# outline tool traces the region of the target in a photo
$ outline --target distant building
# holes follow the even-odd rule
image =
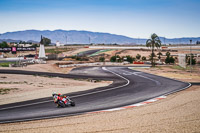
[[[25,44],[23,44],[11,43],[9,42],[7,43],[9,47],[31,47],[33,45],[31,44],[27,44],[29,43]]]
[[[32,46],[32,44],[18,44],[18,47],[28,47]]]
[[[62,46],[64,46],[64,44],[62,44],[58,41],[57,40],[56,45],[57,47]]]

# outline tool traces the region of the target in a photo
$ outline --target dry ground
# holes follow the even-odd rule
[[[47,72],[62,73],[66,73],[70,72],[73,68],[74,67],[68,68],[60,68],[54,63],[61,62],[63,61],[47,61],[47,64],[39,64],[29,65],[26,67],[0,67],[0,69],[4,69],[19,70],[32,71]]]
[[[200,90],[199,86],[194,86],[189,89],[169,96],[165,99],[154,103],[139,107],[118,111],[106,113],[93,114],[89,114],[77,116],[54,119],[40,120],[36,121],[24,122],[8,124],[1,124],[0,132],[26,133],[27,132],[40,132],[44,133],[57,132],[94,133],[151,133],[200,133],[200,109],[199,100]]]
[[[159,66],[154,68],[148,69],[149,68],[145,69],[135,68],[134,69],[145,72],[161,76],[168,77],[174,79],[175,79],[187,82],[200,82],[200,66],[196,66],[192,71],[192,73],[190,73],[190,70],[181,70],[176,68],[181,68],[177,66],[165,66],[159,67]]]
[[[0,91],[1,89],[0,98],[0,105],[10,103],[18,102],[22,101],[35,99],[47,97],[50,97],[53,92],[55,92],[63,94],[74,92],[87,90],[109,85],[109,84],[113,82],[109,81],[103,81],[95,83],[90,82],[86,80],[76,80],[63,78],[53,77],[32,76],[28,75],[24,75],[6,74],[0,74]]]
[[[27,132],[44,132],[48,133],[50,132],[89,133],[141,133],[145,133],[149,132],[154,133],[200,133],[200,103],[199,105],[200,97],[200,86],[193,86],[188,89],[171,95],[167,96],[167,98],[144,106],[118,111],[106,113],[88,114],[70,117],[66,117],[54,119],[41,120],[25,122],[6,124],[0,124],[0,132],[26,133]],[[148,72],[150,73],[168,77],[184,81],[193,82],[200,82],[200,76],[199,72],[190,74],[189,72],[184,71],[175,69],[168,67],[159,67],[151,69],[140,69],[140,71]],[[58,69],[54,66],[52,61],[48,65],[29,66],[26,68],[19,68],[22,69],[30,69],[38,71],[45,71],[66,73],[70,71],[70,69]],[[48,81],[45,80],[45,82],[49,83],[51,79]],[[133,55],[138,53],[128,53]],[[143,52],[139,54],[143,56]],[[91,83],[87,82],[87,86]]]
[[[193,86],[189,88],[189,89],[169,95],[167,98],[144,106],[118,111],[103,113],[92,114],[88,114],[70,117],[66,117],[54,119],[41,120],[25,122],[6,124],[0,124],[0,132],[26,133],[27,132],[42,132],[46,133],[55,132],[59,132],[92,133],[131,133],[148,133],[146,132],[157,133],[200,133],[200,103],[199,105],[200,97],[200,86]],[[142,71],[149,72],[153,74],[157,74],[163,76],[171,77],[177,79],[185,81],[189,81],[200,82],[199,73],[193,73],[191,74],[187,72],[167,67],[162,68],[144,69],[139,69]]]
[[[52,92],[56,92],[61,93],[63,94],[68,93],[93,89],[98,87],[107,86],[113,82],[110,81],[103,81],[95,83],[90,82],[86,80],[78,80],[62,78],[54,77],[50,77],[34,76],[26,75],[4,74],[0,74],[0,105],[4,104],[29,100],[51,96]],[[18,67],[14,68],[4,67],[0,67],[0,69],[20,70],[31,71],[50,72],[59,73],[63,73],[67,74],[69,72],[73,69],[73,67],[69,68],[60,68],[55,65],[55,63],[60,61],[47,61],[47,64],[39,64],[29,65],[26,67]],[[10,98],[5,101],[4,99],[6,98],[8,97]]]

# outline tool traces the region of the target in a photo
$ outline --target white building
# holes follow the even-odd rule
[[[19,44],[18,47],[29,47],[33,45],[30,44]]]
[[[64,44],[62,44],[58,41],[57,40],[56,45],[57,47],[62,46],[64,46]]]

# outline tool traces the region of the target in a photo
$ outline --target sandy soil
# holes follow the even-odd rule
[[[44,72],[48,72],[61,73],[66,73],[70,72],[73,68],[74,67],[66,68],[60,68],[54,63],[60,62],[64,62],[62,61],[47,61],[47,64],[39,64],[29,65],[26,67],[0,67],[0,69],[4,69],[19,70],[34,71]]]
[[[52,132],[56,132],[95,133],[105,133],[109,132],[114,133],[120,133],[124,132],[129,133],[161,133],[200,133],[200,103],[199,105],[200,97],[200,86],[193,86],[188,89],[168,96],[167,98],[144,106],[127,109],[119,111],[92,114],[88,114],[70,117],[66,117],[54,119],[40,120],[35,121],[5,124],[0,124],[0,132],[11,132],[15,133],[36,132],[42,132],[47,133]],[[163,76],[171,77],[177,79],[185,81],[189,81],[200,82],[198,73],[192,73],[190,76],[190,73],[166,67],[166,68],[140,69],[142,71],[149,72],[153,74],[157,74]]]
[[[90,82],[86,80],[77,80],[69,79],[54,77],[31,76],[29,75],[17,75],[11,74],[13,75],[5,74],[0,74],[0,90],[6,89],[10,89],[11,90],[6,93],[8,94],[0,94],[0,105],[9,103],[18,102],[22,101],[35,99],[40,98],[49,97],[54,92],[60,93],[62,94],[86,90],[108,85],[113,82],[109,81],[103,81],[95,83]]]
[[[106,113],[89,114],[71,117],[67,117],[55,119],[42,120],[26,122],[15,123],[9,124],[1,124],[0,132],[26,133],[27,132],[42,132],[46,133],[55,132],[63,132],[88,133],[92,133],[96,132],[105,133],[109,132],[114,133],[120,133],[124,132],[129,133],[151,133],[173,133],[200,133],[200,107],[199,103],[200,87],[198,86],[194,86],[189,89],[169,96],[165,99],[160,101],[143,106],[124,110]]]
[[[196,67],[192,72],[191,74],[188,69],[186,72],[186,70],[182,70],[176,69],[171,66],[165,66],[163,67],[157,67],[149,69],[148,67],[147,69],[141,68],[143,69],[137,68],[133,68],[136,70],[137,70],[153,74],[166,77],[179,80],[187,82],[200,82],[200,67]]]

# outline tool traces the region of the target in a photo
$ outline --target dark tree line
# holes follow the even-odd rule
[[[2,48],[9,47],[7,43],[8,42],[2,41],[4,42],[0,43],[0,48]]]
[[[200,41],[197,41],[196,44],[200,44]]]

